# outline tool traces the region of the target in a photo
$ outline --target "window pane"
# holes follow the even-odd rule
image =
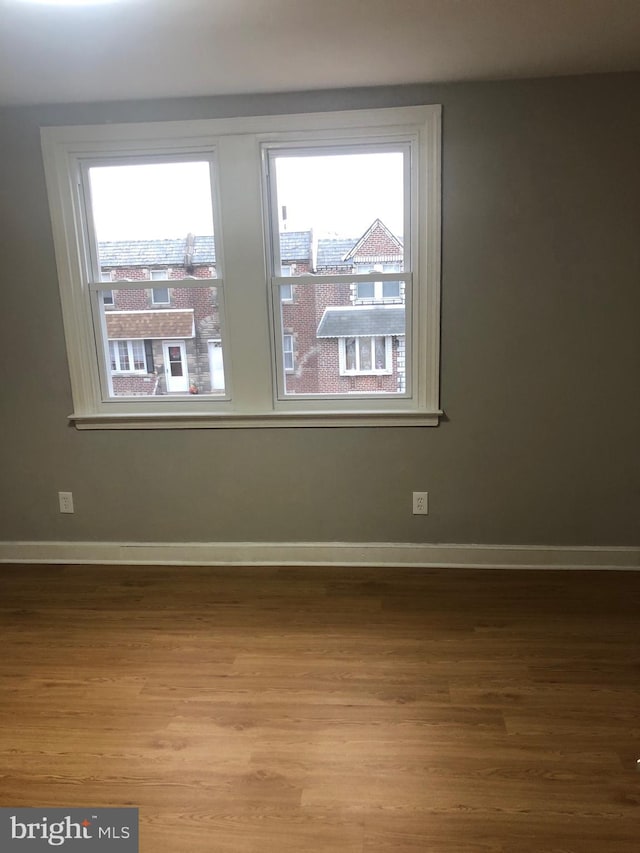
[[[358,263],[372,262],[372,257],[402,263],[405,228],[404,217],[404,153],[400,151],[376,151],[372,146],[369,151],[306,154],[302,148],[292,152],[273,152],[277,201],[280,265],[296,264],[296,275],[310,271],[311,266],[337,269],[347,266],[351,272]],[[313,258],[314,240],[318,240],[317,253]]]
[[[372,370],[371,345],[371,338],[359,338],[359,369],[363,371]]]
[[[177,307],[154,307],[149,289],[114,289],[115,307],[106,309],[100,300],[102,320],[108,339],[107,397],[137,396],[159,396],[179,394],[223,394],[225,390],[222,340],[222,325],[217,287],[189,287],[185,281],[183,286],[171,290]]]
[[[284,368],[286,371],[290,371],[294,369],[293,337],[292,335],[285,334],[283,337],[283,354]]]
[[[119,369],[122,371],[126,371],[130,370],[129,354],[127,342],[125,341],[118,341],[118,349]]]
[[[383,281],[382,284],[382,292],[383,298],[400,298],[400,282],[390,281]]]
[[[291,301],[293,298],[293,285],[280,285],[280,295],[281,301]]]
[[[405,393],[406,384],[404,351],[405,347],[406,321],[404,304],[375,303],[364,305],[353,302],[351,283],[333,284],[325,282],[321,284],[297,284],[294,303],[280,303],[282,328],[295,339],[295,371],[284,376],[284,395],[373,394],[371,395]],[[387,357],[385,339],[390,338],[390,352]]]
[[[132,342],[132,348],[134,367],[135,370],[144,370],[146,366],[145,361],[145,355],[144,342],[140,340],[136,340]]]
[[[151,280],[166,279],[171,267],[171,278],[198,277],[216,277],[216,264],[212,206],[210,164],[205,162],[161,162],[93,167],[89,168],[89,180],[100,267],[113,270],[113,280],[147,278]]]
[[[170,304],[169,288],[152,288],[152,300],[154,304]]]
[[[361,282],[357,284],[357,299],[373,299],[375,295],[375,282]]]
[[[357,367],[356,354],[356,338],[347,338],[345,344],[345,352],[346,370],[351,371],[355,371]]]

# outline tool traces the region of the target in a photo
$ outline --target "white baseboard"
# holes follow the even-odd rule
[[[0,542],[0,563],[139,564],[171,565],[308,566],[407,566],[411,567],[555,569],[640,569],[640,547],[569,547],[510,545],[382,543],[271,543],[259,542],[213,543],[75,542],[38,542]]]

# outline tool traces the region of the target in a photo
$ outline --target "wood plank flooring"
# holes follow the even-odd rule
[[[428,570],[413,569],[0,566],[0,806],[139,806],[142,853],[530,853],[639,853],[640,841],[640,681],[640,573]]]

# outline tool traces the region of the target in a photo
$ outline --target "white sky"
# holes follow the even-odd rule
[[[287,230],[303,230],[313,226],[319,235],[360,236],[377,216],[396,234],[401,235],[403,230],[403,155],[399,153],[367,153],[350,155],[278,157],[276,163],[278,208],[280,216],[284,205],[287,210]],[[91,167],[90,176],[94,218],[99,241],[184,237],[190,232],[199,235],[213,234],[209,169],[207,162]]]

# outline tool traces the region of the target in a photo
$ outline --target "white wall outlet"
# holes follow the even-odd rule
[[[413,492],[413,515],[428,515],[428,492]]]
[[[60,513],[68,513],[70,514],[74,513],[73,497],[72,492],[65,492],[62,491],[58,492],[59,504],[59,509]]]

